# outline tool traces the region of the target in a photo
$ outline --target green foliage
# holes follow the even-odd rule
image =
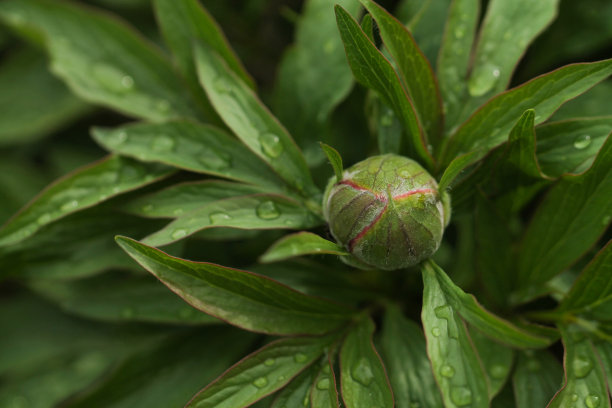
[[[246,1],[239,10],[229,2],[211,2],[156,0],[75,2],[48,0],[5,0],[0,3],[0,122],[0,367],[1,408],[156,407],[471,408],[609,407],[612,384],[612,252],[609,229],[612,218],[612,111],[610,107],[610,6],[600,0],[570,1],[402,0],[398,2],[304,0],[301,11],[285,6],[278,14],[266,2]],[[430,199],[438,213],[453,214],[438,250],[431,258],[409,267],[368,266],[350,255],[350,243],[334,241],[324,218],[323,188],[344,179],[355,163],[384,154],[407,156],[431,174],[430,198],[414,199],[423,207]],[[384,243],[367,256],[387,259],[392,248],[415,251],[414,231],[401,231],[400,223],[372,221],[372,238]],[[385,199],[356,187],[334,232],[361,225]],[[423,176],[380,165],[361,170],[383,191]],[[433,215],[408,212],[415,226]],[[355,212],[350,204],[365,198],[369,204]]]

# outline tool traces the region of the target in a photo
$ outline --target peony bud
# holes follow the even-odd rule
[[[345,170],[341,181],[331,180],[325,192],[323,204],[325,217],[334,238],[350,252],[354,258],[347,261],[353,265],[388,270],[393,270],[412,266],[431,256],[439,247],[445,226],[449,223],[450,211],[449,199],[446,193],[440,194],[435,179],[416,162],[407,158],[390,154],[371,157]]]

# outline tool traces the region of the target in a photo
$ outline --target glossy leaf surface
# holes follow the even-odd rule
[[[118,237],[117,241],[124,250],[141,265],[194,307],[244,329],[271,334],[321,334],[339,327],[349,318],[349,311],[340,306],[324,300],[304,295],[261,275],[208,263],[191,262],[172,257],[158,250],[124,237]]]
[[[537,352],[520,352],[512,379],[517,408],[545,407],[562,385],[563,370],[561,364],[557,361],[556,357],[545,351]]]

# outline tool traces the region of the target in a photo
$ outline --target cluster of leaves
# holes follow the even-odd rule
[[[506,91],[522,54],[555,18],[560,1],[490,0],[482,14],[480,0],[402,1],[394,17],[372,0],[307,0],[296,27],[295,44],[283,55],[268,108],[259,98],[256,86],[217,24],[197,0],[151,0],[166,52],[117,17],[65,0],[5,0],[0,3],[1,39],[16,35],[32,44],[12,54],[0,69],[2,115],[0,144],[15,155],[0,164],[1,216],[5,218],[55,172],[24,168],[23,157],[42,157],[48,167],[54,162],[34,147],[45,137],[104,107],[139,121],[103,127],[93,120],[92,139],[111,155],[70,172],[48,186],[0,228],[0,278],[6,281],[0,307],[0,407],[245,407],[255,404],[262,407],[609,407],[612,379],[612,249],[606,235],[612,217],[612,116],[592,116],[594,107],[609,98],[609,81],[556,111],[612,74],[612,60],[566,65]],[[346,251],[328,239],[321,211],[321,188],[331,174],[325,155],[338,175],[343,165],[377,153],[397,153],[419,160],[453,196],[453,220],[437,256],[414,269],[391,272],[354,270],[338,260]],[[56,158],[59,173],[98,154],[88,144],[72,156],[65,149]],[[590,0],[589,27],[605,21],[612,8]],[[553,55],[533,57],[535,66],[558,65]],[[148,8],[148,1],[131,1],[122,7]],[[593,33],[586,29],[577,35],[590,43]],[[146,21],[142,31],[155,32]]]

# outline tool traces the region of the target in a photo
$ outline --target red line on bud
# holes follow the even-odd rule
[[[354,238],[349,242],[349,251],[353,252],[352,251],[355,245],[380,219],[387,209],[388,205],[388,202],[386,202],[384,207],[372,222],[363,228],[363,230]]]
[[[426,188],[423,189],[418,189],[407,192],[393,197],[392,196],[393,200],[397,200],[405,198],[415,194],[420,194],[433,193],[437,192],[434,189]]]

